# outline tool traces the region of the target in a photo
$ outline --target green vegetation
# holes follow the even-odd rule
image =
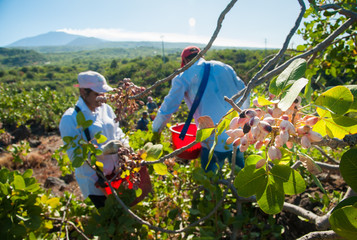
[[[226,163],[218,174],[205,173],[197,161],[180,162],[170,157],[154,164],[149,163],[171,152],[169,131],[163,131],[159,144],[152,145],[154,135],[150,128],[148,132],[134,131],[133,124],[143,110],[139,108],[138,115],[128,119],[124,130],[129,134],[131,146],[136,150],[142,150],[140,157],[147,162],[154,191],[142,202],[131,208],[129,213],[112,194],[108,199],[105,207],[97,211],[89,201],[78,201],[66,193],[64,197],[54,197],[39,187],[30,169],[22,173],[2,168],[0,172],[0,201],[1,239],[80,239],[85,235],[91,238],[98,236],[102,239],[227,239],[234,235],[239,239],[282,239],[287,232],[292,230],[277,221],[282,210],[289,212],[285,195],[308,194],[311,201],[318,204],[318,209],[331,215],[315,216],[314,209],[305,214],[297,213],[297,207],[289,211],[314,223],[330,221],[321,229],[330,229],[347,239],[354,239],[356,232],[357,198],[345,194],[348,186],[356,192],[356,153],[355,142],[336,151],[333,147],[322,146],[316,149],[311,147],[311,142],[302,141],[313,130],[332,141],[356,134],[356,80],[355,21],[331,43],[323,42],[342,24],[346,23],[350,13],[355,20],[356,7],[353,0],[337,1],[320,8],[313,0],[305,15],[313,18],[300,32],[307,41],[306,45],[297,47],[297,52],[285,52],[284,58],[311,49],[322,43],[329,45],[307,59],[297,59],[279,75],[269,80],[271,85],[261,84],[252,90],[252,98],[257,97],[259,106],[268,112],[271,106],[287,110],[302,98],[300,112],[296,112],[294,107],[291,124],[302,124],[303,115],[317,119],[312,128],[307,123],[308,119],[298,128],[308,126],[309,131],[301,134],[301,142],[294,142],[290,148],[287,144],[273,148],[281,150],[281,156],[268,151],[271,145],[264,146],[259,153],[251,143],[246,152],[246,166],[242,169],[233,169]],[[147,87],[170,74],[180,66],[179,51],[168,53],[163,60],[159,54],[145,55],[143,48],[130,51],[122,49],[112,49],[66,53],[38,53],[31,51],[1,49],[0,88],[2,94],[0,120],[2,127],[40,124],[49,130],[55,129],[64,110],[73,105],[76,98],[76,90],[72,87],[79,72],[90,69],[101,72],[114,87],[120,80],[129,77],[137,85]],[[213,49],[206,54],[206,59],[220,60],[231,65],[246,82],[278,51],[272,50]],[[94,144],[81,140],[82,151],[73,165],[60,149],[51,156],[57,160],[64,174],[83,163],[89,151],[96,152]],[[238,113],[233,111],[222,119],[217,126],[199,130],[197,140],[202,141],[214,131],[218,134],[227,129]],[[338,170],[346,184],[340,189],[323,185],[326,178],[319,176],[322,167]],[[169,89],[168,82],[153,90],[152,94],[159,104]],[[129,190],[119,195],[124,203],[129,203],[141,192]],[[27,147],[21,144],[13,147],[11,152],[16,162]],[[272,145],[281,133],[276,131],[281,125],[273,125],[270,135]],[[173,121],[180,122],[187,116],[187,108],[181,108]],[[272,103],[267,89],[277,95],[278,104]],[[134,220],[133,213],[147,222],[143,224]],[[203,218],[202,223],[193,227],[186,227]],[[274,121],[289,121],[278,116]],[[82,126],[88,124],[83,118],[80,122]],[[183,228],[187,228],[179,233],[172,233]],[[91,163],[96,164],[95,154]],[[74,142],[67,138],[67,144]],[[288,136],[287,141],[296,136]],[[318,1],[323,4],[330,1]],[[1,134],[7,133],[0,129]],[[327,235],[332,232],[322,232]]]

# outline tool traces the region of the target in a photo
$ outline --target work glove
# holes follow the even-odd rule
[[[110,140],[110,141],[102,146],[103,155],[106,155],[113,154],[117,153],[119,148],[124,146],[120,140]]]
[[[153,132],[153,135],[151,143],[152,141],[155,145],[156,144],[160,143],[161,133],[159,132]]]

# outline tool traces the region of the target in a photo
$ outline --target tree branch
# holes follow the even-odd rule
[[[241,96],[240,102],[245,100],[246,99],[248,95],[250,90],[259,85],[263,83],[274,76],[275,76],[280,73],[286,68],[290,65],[290,63],[299,58],[305,58],[318,52],[323,50],[328,46],[329,46],[332,41],[346,30],[354,23],[357,21],[356,19],[348,19],[347,21],[340,26],[323,41],[315,46],[315,47],[305,52],[290,59],[283,64],[269,72],[255,81],[250,81],[245,89],[242,90],[231,98],[235,101],[237,99]]]
[[[204,49],[198,53],[196,57],[195,57],[187,64],[183,67],[179,69],[174,71],[174,73],[163,79],[157,81],[151,86],[144,91],[139,94],[130,97],[130,99],[137,99],[147,95],[153,89],[164,83],[173,79],[174,77],[188,69],[190,67],[200,58],[208,51],[217,37],[220,30],[221,30],[223,19],[224,21],[225,16],[231,9],[237,1],[238,0],[232,0],[226,7],[222,12],[219,17],[217,23],[216,28],[210,40]]]
[[[324,156],[330,161],[336,164],[340,164],[338,163],[340,162],[332,158],[320,147],[316,145],[313,145],[313,147],[317,149],[319,152],[320,150],[320,153]]]
[[[333,239],[343,239],[343,238],[336,234],[333,230],[328,230],[330,231],[321,231],[311,232],[297,239],[298,240],[307,240],[316,239],[320,240]]]
[[[318,6],[317,5],[317,9],[321,11],[321,10],[325,10],[332,9],[336,10],[341,14],[349,18],[356,19],[357,19],[357,13],[343,8],[340,6],[336,4],[327,4]]]

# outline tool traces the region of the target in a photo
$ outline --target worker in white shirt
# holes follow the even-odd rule
[[[103,170],[103,175],[110,175],[118,161],[118,154],[114,152],[108,152],[105,147],[114,144],[117,150],[120,144],[128,147],[129,143],[123,132],[119,126],[119,123],[114,120],[116,117],[112,108],[107,104],[99,102],[97,97],[104,96],[104,93],[114,90],[107,84],[105,77],[98,73],[93,71],[88,71],[78,74],[78,84],[80,96],[75,106],[70,108],[64,113],[60,122],[59,128],[62,138],[69,136],[74,137],[78,135],[76,142],[81,138],[90,141],[95,144],[103,151],[102,155],[97,156],[97,161],[101,161],[104,165]],[[98,176],[95,170],[85,162],[81,167],[75,169],[75,173],[76,179],[84,197],[85,198],[89,197],[97,208],[103,207],[106,199],[105,191],[103,191],[103,186],[98,186]],[[92,120],[93,124],[88,128],[87,133],[80,128],[77,128],[76,116],[79,111],[83,113],[86,120]],[[99,132],[107,138],[107,141],[102,144],[98,144],[95,140],[94,135]],[[72,147],[66,152],[73,163],[75,155],[74,150],[76,149]]]
[[[153,123],[153,132],[160,133],[170,119],[171,115],[177,111],[183,99],[190,110],[197,93],[205,71],[205,65],[209,63],[209,72],[207,85],[203,93],[202,98],[193,116],[196,124],[198,123],[197,119],[202,116],[209,116],[216,125],[219,121],[232,107],[229,103],[224,100],[224,96],[231,97],[245,87],[244,83],[236,74],[232,67],[219,61],[207,61],[203,58],[199,58],[192,66],[182,73],[175,77],[172,81],[172,85],[169,93],[165,98],[161,106]],[[226,144],[227,134],[224,132],[218,136],[218,141],[214,151],[214,154],[208,166],[208,155],[214,141],[214,135],[201,143],[202,147],[201,156],[201,166],[206,171],[215,171],[217,168],[217,164],[222,168],[225,158],[231,160],[233,147]],[[184,49],[181,54],[181,68],[188,63],[201,51],[197,46],[189,46]],[[237,151],[236,163],[240,168],[244,167],[244,157],[242,152]],[[241,108],[244,109],[249,107],[249,98],[244,103]]]

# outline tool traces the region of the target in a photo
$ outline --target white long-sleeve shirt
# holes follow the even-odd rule
[[[202,79],[204,71],[204,63],[210,62],[210,72],[206,88],[200,103],[195,112],[194,117],[196,124],[198,118],[201,116],[210,116],[215,124],[233,107],[224,100],[224,96],[231,97],[245,87],[244,83],[236,74],[232,67],[219,61],[207,61],[200,57],[189,69],[175,77],[172,81],[172,85],[169,94],[165,97],[163,102],[153,123],[153,132],[160,132],[169,120],[172,114],[177,111],[183,99],[190,110]],[[225,132],[218,136],[218,141],[214,151],[225,152],[232,150],[232,145],[226,145],[225,143],[228,136]],[[211,136],[210,138],[202,143],[202,146],[206,146],[207,142],[211,148],[215,137]],[[242,106],[243,109],[249,108],[249,96]]]
[[[92,120],[93,124],[89,127],[90,137],[92,140],[97,132],[101,131],[101,134],[107,137],[107,141],[102,144],[98,144],[95,140],[91,142],[95,144],[101,149],[102,145],[111,140],[121,140],[126,145],[128,145],[128,140],[123,132],[119,127],[119,123],[114,121],[115,115],[112,108],[108,104],[103,104],[92,112],[87,106],[81,97],[80,97],[76,104],[81,110],[86,120]],[[95,171],[86,162],[80,167],[75,169],[75,173],[76,179],[85,199],[89,195],[103,195],[102,191],[95,187],[95,182],[99,179]],[[59,127],[62,139],[66,136],[74,137],[78,135],[76,142],[81,138],[87,140],[84,132],[81,128],[77,128],[76,117],[77,113],[73,107],[69,108],[63,115]],[[118,159],[118,154],[113,154],[111,155],[103,155],[97,156],[97,160],[103,162],[104,167],[102,172],[106,175],[111,173]],[[70,148],[67,153],[71,161],[73,161],[75,148]]]

